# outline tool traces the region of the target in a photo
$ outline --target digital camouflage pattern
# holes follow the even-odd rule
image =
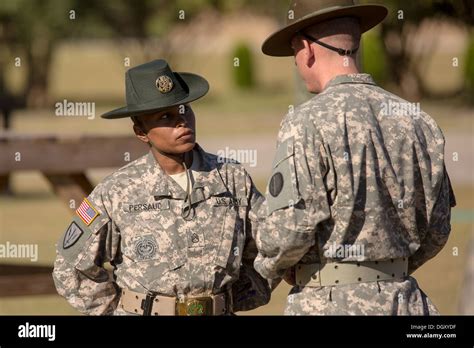
[[[331,81],[321,93],[286,115],[281,125],[272,176],[267,189],[266,202],[262,206],[266,217],[257,234],[258,255],[254,266],[260,274],[270,279],[282,276],[287,269],[298,263],[323,263],[327,261],[378,261],[409,256],[409,273],[413,272],[442,249],[450,233],[450,210],[456,203],[444,162],[444,136],[434,120],[424,112],[408,115],[393,107],[407,102],[377,86],[369,74],[339,75]],[[421,291],[412,277],[402,281],[390,281],[320,288],[294,287],[289,297],[286,310],[287,314],[419,314],[437,313],[436,309]],[[355,246],[364,251],[363,255],[339,257],[330,246]]]
[[[288,297],[285,315],[304,315],[308,314],[321,315],[431,315],[439,314],[436,307],[418,286],[416,281],[412,276],[403,281],[384,281],[356,284],[313,288],[309,287],[294,287]]]
[[[93,315],[128,314],[118,307],[121,287],[144,293],[153,291],[166,296],[206,296],[227,291],[233,294],[233,311],[249,310],[265,304],[269,301],[270,294],[269,283],[254,270],[253,265],[257,252],[253,234],[256,230],[258,221],[256,213],[263,199],[242,165],[225,161],[205,152],[197,144],[195,154],[200,157],[198,171],[191,194],[192,207],[189,211],[185,191],[160,168],[151,152],[117,171],[102,181],[87,199],[99,214],[88,226],[77,214],[72,225],[58,243],[58,253],[54,269],[53,276],[58,293],[67,299],[80,312]],[[114,269],[112,276],[104,267],[105,262],[110,262]],[[84,232],[77,234],[77,227]]]

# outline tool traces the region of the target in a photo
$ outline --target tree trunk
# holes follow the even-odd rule
[[[48,95],[49,77],[49,72],[51,64],[53,42],[48,41],[43,49],[38,49],[37,45],[30,45],[27,49],[28,70],[27,85],[25,90],[25,94],[27,107],[39,108],[47,106],[50,100]]]

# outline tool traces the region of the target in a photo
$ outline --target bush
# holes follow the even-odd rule
[[[378,84],[382,84],[386,83],[388,78],[387,69],[386,56],[384,48],[382,39],[379,35],[372,33],[367,33],[363,35],[362,44],[362,68],[365,73],[371,74],[374,79]]]
[[[232,72],[234,84],[239,88],[244,89],[252,89],[255,85],[254,70],[252,53],[248,45],[244,43],[239,43],[236,47],[233,52],[232,59]]]

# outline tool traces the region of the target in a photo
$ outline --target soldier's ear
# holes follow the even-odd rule
[[[305,61],[306,59],[306,65],[311,67],[315,59],[314,46],[310,41],[304,38],[300,40],[303,46]]]
[[[134,123],[133,128],[134,132],[138,139],[145,143],[149,143],[149,140],[146,133],[143,131],[141,127],[135,124]]]

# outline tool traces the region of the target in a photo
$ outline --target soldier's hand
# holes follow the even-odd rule
[[[289,285],[293,286],[297,285],[296,284],[295,267],[290,267],[290,268],[286,270],[285,275],[284,273],[283,278]]]

